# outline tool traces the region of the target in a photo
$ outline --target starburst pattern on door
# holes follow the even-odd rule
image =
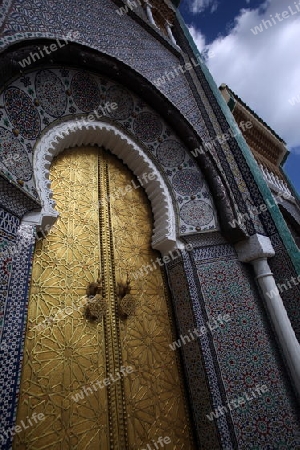
[[[162,271],[155,269],[142,279],[131,281],[131,295],[135,306],[130,315],[121,319],[117,313],[117,297],[114,293],[115,283],[160,255],[151,249],[152,215],[148,200],[142,188],[134,189],[122,197],[111,196],[111,201],[107,202],[109,193],[130,184],[134,175],[115,157],[96,147],[65,150],[53,163],[51,169],[52,188],[60,217],[53,230],[45,240],[38,242],[35,253],[21,389],[17,423],[34,411],[44,413],[46,420],[15,437],[14,448],[36,450],[43,448],[68,449],[102,449],[137,450],[161,436],[170,436],[173,448],[186,450],[195,448],[190,437],[190,431],[180,370],[176,355],[168,346],[174,339],[168,296]],[[88,322],[85,317],[83,300],[88,283],[97,279],[99,271],[106,276],[104,293],[109,304],[107,315],[98,323]],[[118,370],[121,364],[135,369],[128,376],[107,389],[99,389],[75,403],[72,397],[75,393]]]

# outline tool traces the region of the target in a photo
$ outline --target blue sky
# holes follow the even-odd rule
[[[266,122],[284,139],[291,153],[284,168],[299,194],[300,190],[300,35],[300,0],[181,0],[180,11],[193,37],[198,48],[201,52],[206,51],[208,55],[206,62],[218,86],[224,82],[240,97]]]

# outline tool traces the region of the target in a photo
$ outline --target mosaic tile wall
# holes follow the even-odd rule
[[[221,395],[217,381],[216,374],[211,371],[207,372],[207,370],[201,345],[198,339],[193,339],[189,342],[191,334],[195,328],[200,329],[200,322],[197,324],[191,300],[189,281],[194,277],[190,269],[186,275],[185,271],[188,269],[183,265],[183,261],[178,259],[170,263],[167,268],[170,287],[173,294],[173,304],[177,325],[178,337],[185,336],[189,337],[183,342],[187,342],[180,351],[182,355],[190,398],[192,411],[199,448],[204,449],[217,449],[221,448],[221,443],[226,449],[230,449],[232,443],[235,439],[232,427],[225,416],[222,420],[222,426],[221,433],[216,423],[212,421],[207,420],[205,414],[211,411],[211,376],[214,380],[214,395],[220,399]],[[205,326],[205,322],[201,321],[201,326]],[[204,336],[204,340],[208,339]]]
[[[271,236],[271,241],[276,254],[274,258],[269,259],[269,263],[271,270],[275,277],[277,285],[283,285],[281,295],[290,320],[298,340],[300,343],[300,316],[299,312],[300,284],[296,285],[292,280],[292,277],[297,277],[290,259],[282,242],[278,234]]]
[[[10,176],[7,177],[7,179],[1,176],[1,167],[0,169],[0,206],[14,215],[19,218],[19,219],[23,217],[25,213],[40,206],[39,200],[28,196],[26,192],[21,188],[16,186]],[[6,144],[5,140],[0,141],[0,155],[4,154]],[[14,148],[8,147],[13,156]],[[0,167],[1,165],[1,155],[0,157]]]
[[[178,138],[162,119],[143,102],[121,86],[106,79],[81,71],[70,69],[56,69],[52,68],[28,73],[9,85],[0,95],[0,104],[4,104],[6,114],[0,120],[0,168],[6,177],[17,183],[18,179],[24,181],[23,190],[38,201],[38,195],[35,187],[32,166],[32,160],[35,142],[44,130],[64,120],[86,117],[97,120],[96,111],[99,118],[115,124],[140,144],[147,154],[159,168],[173,196],[174,203],[180,218],[178,226],[182,235],[197,231],[218,229],[217,217],[207,185],[197,165]],[[111,106],[114,102],[118,106],[116,110],[105,108],[106,103]],[[13,135],[14,130],[18,130],[18,136]]]
[[[175,78],[171,76],[171,80],[159,85],[155,82],[161,77],[174,72],[179,65],[184,63],[182,54],[166,40],[156,28],[149,26],[145,29],[145,23],[137,17],[126,15],[120,16],[115,12],[120,4],[111,0],[102,0],[98,2],[87,0],[83,3],[74,5],[72,0],[57,1],[53,0],[43,3],[38,0],[17,0],[14,5],[12,12],[8,17],[3,28],[3,37],[0,41],[0,47],[6,48],[10,43],[28,39],[46,37],[51,38],[68,39],[98,50],[123,62],[151,83],[156,85],[158,90],[176,107],[192,126],[204,142],[208,142],[214,139],[220,132],[219,122],[222,122],[222,126],[227,132],[228,126],[223,114],[219,114],[216,107],[206,110],[207,105],[216,101],[204,77],[197,90],[192,80],[189,73],[183,74],[179,71]],[[233,174],[228,177],[228,188],[232,195],[232,202],[241,213],[247,213],[247,201],[252,202],[248,187],[249,178],[253,181],[253,177],[245,161],[247,180],[240,166],[231,155],[231,141],[229,146],[225,143],[226,157],[221,147],[211,153],[216,163],[225,174],[228,169]],[[255,229],[251,221],[247,221],[246,225],[249,233],[253,234]],[[260,232],[265,230],[258,219],[256,230]],[[194,59],[193,64],[198,68],[199,62]],[[188,53],[186,48],[182,46],[183,52]],[[255,184],[255,195],[259,191]],[[218,156],[220,150],[222,158]],[[199,107],[202,102],[203,108]],[[241,154],[240,159],[244,160]]]
[[[8,287],[6,287],[3,297],[5,313],[5,319],[1,330],[0,351],[0,433],[14,426],[16,418],[16,405],[18,394],[24,342],[28,303],[28,292],[30,281],[32,263],[32,259],[35,237],[33,227],[26,225],[22,225],[16,230],[18,224],[16,220],[5,215],[8,229],[13,230],[13,234],[17,233],[13,251],[8,259],[9,263],[8,274]],[[9,438],[6,442],[0,442],[0,446],[1,450],[9,450],[11,447]],[[6,278],[1,278],[2,283]]]
[[[0,288],[0,343],[2,334],[6,300],[7,290],[9,279],[11,267],[11,263],[12,257],[16,250],[15,241],[18,228],[20,220],[14,216],[10,213],[1,208],[0,209],[0,271],[1,275]]]
[[[119,16],[116,11],[119,6],[111,0],[76,2],[72,0],[51,0],[44,2],[37,0],[16,0],[14,5],[4,24],[0,41],[0,48],[4,48],[12,42],[35,37],[66,38],[97,49],[106,54],[114,57],[130,66],[136,71],[144,76],[152,83],[166,71],[170,71],[179,64],[178,57],[179,53],[173,46],[173,52],[170,52],[171,44],[162,45],[157,38],[158,32],[149,33],[128,15]],[[163,84],[160,89],[189,119],[193,125],[201,132],[201,118],[195,100],[193,100],[189,86],[184,76],[179,76],[170,83]]]
[[[8,13],[9,9],[13,2],[13,0],[2,0],[1,4],[0,17],[0,27],[1,27]]]
[[[300,424],[299,409],[294,401],[294,396],[286,377],[285,369],[280,355],[274,344],[274,338],[260,298],[253,280],[253,275],[250,267],[239,262],[233,248],[222,240],[218,235],[206,235],[201,238],[188,238],[187,242],[193,242],[194,250],[183,255],[184,270],[178,263],[170,265],[168,269],[171,288],[176,294],[174,305],[181,335],[187,335],[195,326],[199,330],[205,325],[207,330],[201,337],[185,344],[181,348],[187,369],[187,377],[190,381],[191,394],[199,415],[196,419],[198,428],[211,427],[212,422],[207,416],[213,411],[222,412],[213,421],[219,432],[221,448],[258,449],[262,450],[277,449],[300,449]],[[198,382],[200,376],[193,375],[204,370],[207,374],[211,398],[209,403],[206,392],[207,386]],[[243,397],[244,401],[238,407],[231,410],[220,409],[232,401]],[[251,394],[254,388],[263,384],[268,388],[265,393],[255,398]],[[230,321],[217,324],[214,319],[229,314]],[[204,441],[202,449],[215,448],[212,443],[208,444]],[[202,366],[199,362],[200,358],[195,357],[200,351]],[[213,324],[210,330],[207,323]]]

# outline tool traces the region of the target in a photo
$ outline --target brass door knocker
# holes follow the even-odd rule
[[[102,279],[99,275],[97,282],[93,282],[89,283],[86,292],[87,298],[87,302],[85,306],[85,311],[84,311],[86,319],[92,322],[100,322],[105,315],[106,314],[108,305],[102,293]]]
[[[129,277],[127,272],[127,276],[126,281],[123,281],[117,282],[116,291],[117,296],[118,300],[118,313],[120,318],[122,319],[126,319],[129,317],[128,316],[132,315],[135,309],[135,302],[134,298],[130,293],[131,290],[130,281]]]

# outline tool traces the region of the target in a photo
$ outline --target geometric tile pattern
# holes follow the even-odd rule
[[[2,0],[1,4],[0,17],[0,27],[1,27],[5,19],[7,14],[10,7],[13,2],[13,0]]]
[[[10,213],[0,208],[0,341],[2,333],[4,317],[5,307],[5,303],[11,267],[11,258],[17,248],[16,249],[15,239],[17,232],[20,220],[14,216]]]
[[[21,219],[26,212],[38,207],[38,202],[31,197],[31,198],[25,193],[19,189],[12,183],[11,183],[4,178],[0,176],[0,206],[5,210],[9,211],[17,217]]]
[[[206,404],[201,418],[204,430],[208,423],[207,414],[213,410],[217,404],[225,403],[226,395],[223,384],[220,380],[217,356],[211,343],[211,334],[216,331],[210,331],[208,327],[210,317],[206,315],[202,308],[201,295],[195,264],[193,256],[193,252],[186,252],[182,254],[184,268],[190,293],[191,303],[194,318],[195,326],[198,330],[205,329],[206,332],[202,334],[197,340],[202,353],[203,363],[209,388],[210,398],[210,404]],[[224,415],[214,424],[219,433],[221,448],[236,448],[236,436],[232,421],[230,416]],[[187,345],[185,345],[183,350],[188,349],[191,353],[194,350]],[[234,252],[231,247],[231,255],[227,255],[227,259],[232,258]],[[194,379],[193,386],[191,386],[192,391],[195,391],[195,385],[196,379]],[[177,284],[182,283],[179,278]],[[192,360],[189,365],[194,365]],[[216,332],[220,332],[219,328]],[[213,325],[213,320],[210,321]]]
[[[65,87],[62,83],[59,77],[58,77],[50,71],[46,70],[42,70],[36,75],[35,87],[38,101],[40,101],[43,108],[45,112],[55,117],[60,117],[64,112],[66,108],[66,99],[64,95]]]
[[[4,233],[11,238],[14,238],[16,235],[20,221],[17,217],[14,216],[10,213],[1,208],[0,209],[0,236],[4,236]]]
[[[184,171],[179,171],[173,178],[173,185],[176,191],[183,196],[188,195],[193,195],[197,194],[197,191],[202,188],[203,183],[203,179],[198,171],[188,169]]]
[[[192,299],[196,323],[202,319],[202,323],[229,313],[231,319],[226,326],[220,327],[200,339],[206,371],[210,381],[211,394],[213,399],[205,414],[225,405],[231,400],[238,398],[258,385],[265,385],[269,388],[267,395],[254,399],[227,413],[214,420],[218,425],[220,433],[226,437],[225,419],[232,421],[237,446],[223,446],[222,448],[235,448],[248,449],[250,441],[254,448],[266,449],[275,448],[298,448],[300,444],[300,424],[297,408],[284,365],[274,340],[271,328],[259,294],[254,283],[251,269],[237,260],[234,250],[228,244],[204,246],[202,242],[202,247],[194,249],[184,259],[190,263],[193,270],[189,273],[186,262],[185,272],[192,290],[194,281],[197,277],[196,295]],[[183,283],[182,279],[177,282],[178,287]],[[203,243],[206,235],[202,235]]]
[[[133,130],[135,135],[143,141],[148,143],[156,141],[161,135],[163,131],[163,128],[160,117],[153,114],[149,112],[141,112],[138,116],[134,122]]]
[[[185,148],[176,141],[166,140],[158,146],[157,151],[157,157],[160,163],[166,167],[180,166],[184,162]]]
[[[181,217],[186,224],[193,225],[197,228],[210,223],[213,219],[214,212],[210,205],[202,200],[194,200],[187,203],[181,208],[180,213]]]
[[[16,413],[16,405],[18,394],[20,378],[20,368],[22,360],[26,320],[27,316],[28,300],[28,292],[31,274],[32,256],[34,245],[34,236],[33,227],[26,225],[21,225],[18,232],[16,244],[19,251],[12,256],[11,270],[9,282],[9,287],[6,293],[5,316],[4,325],[0,343],[0,390],[1,394],[0,405],[0,434],[15,425]],[[8,438],[2,445],[2,450],[9,450],[11,446]]]
[[[20,89],[13,87],[11,87],[5,90],[4,98],[4,102],[7,113],[14,127],[18,129],[22,136],[28,139],[33,139],[37,138],[40,132],[40,123],[39,116],[30,97]]]
[[[162,175],[169,186],[177,207],[181,212],[178,226],[182,235],[190,234],[202,230],[212,230],[217,228],[217,217],[209,190],[199,168],[179,139],[169,126],[143,102],[139,98],[112,81],[87,72],[66,68],[60,69],[52,68],[39,71],[29,72],[13,82],[13,87],[8,86],[0,96],[0,104],[2,100],[9,111],[9,117],[2,117],[2,145],[6,149],[5,158],[10,158],[9,151],[22,146],[22,150],[26,155],[26,160],[30,162],[30,166],[22,165],[23,172],[27,169],[27,173],[22,173],[23,180],[29,180],[23,184],[23,190],[31,195],[36,193],[31,169],[32,159],[32,149],[35,144],[35,135],[38,131],[37,127],[41,126],[41,131],[47,130],[58,116],[78,118],[93,116],[94,121],[97,117],[114,122],[129,135],[133,135],[156,165],[162,169]],[[120,102],[120,111],[104,107],[112,100]],[[17,123],[21,135],[16,137],[7,130],[13,126]],[[5,173],[16,182],[16,168]],[[21,115],[16,107],[19,96],[24,109]],[[70,92],[63,88],[70,85]],[[8,97],[9,105],[5,104]]]
[[[300,342],[300,310],[299,306],[300,292],[300,283],[297,284],[292,281],[292,277],[297,278],[297,274],[293,266],[280,237],[277,233],[270,238],[276,254],[274,258],[269,258],[269,264],[276,281],[276,284],[282,287],[280,294],[292,325],[299,342]]]
[[[131,116],[134,108],[134,104],[133,99],[131,95],[127,90],[120,86],[113,86],[109,88],[106,94],[106,101],[110,103],[116,103],[119,107],[111,112],[111,117],[120,120],[124,120]],[[184,151],[185,153],[185,148]]]
[[[29,160],[27,156],[27,152],[17,138],[9,131],[3,128],[0,128],[0,161],[8,168],[9,172],[13,173],[17,179],[24,180],[28,181],[32,176],[32,167]]]
[[[205,416],[207,410],[211,410],[211,396],[209,382],[209,378],[206,373],[204,358],[200,343],[197,338],[181,346],[180,352],[183,362],[185,374],[189,390],[190,402],[194,421],[195,431],[198,442],[198,448],[209,449],[220,449],[220,437],[216,424],[213,422],[208,422]],[[181,256],[167,265],[167,273],[172,295],[173,306],[177,327],[177,340],[181,336],[187,336],[186,342],[189,337],[189,333],[196,328],[196,319],[191,301],[190,282],[186,274],[187,268],[183,263]],[[231,440],[226,422],[224,428],[228,431],[223,433],[221,440],[227,444],[226,448],[230,448]],[[223,435],[226,434],[225,440]]]
[[[72,79],[71,85],[71,89],[74,101],[78,108],[82,111],[87,113],[92,111],[96,109],[99,105],[101,100],[100,96],[100,92],[97,85],[96,81],[89,74],[82,72],[76,72]]]
[[[213,319],[226,314],[230,314],[230,320],[225,326],[215,327],[200,337],[180,347],[189,386],[197,433],[204,448],[248,449],[251,442],[251,448],[268,450],[272,448],[295,449],[300,448],[300,423],[299,412],[284,363],[276,345],[270,324],[254,281],[251,268],[239,262],[234,249],[224,241],[218,232],[187,237],[185,241],[193,244],[193,251],[182,253],[182,261],[175,261],[169,264],[167,269],[170,286],[173,293],[173,304],[177,322],[178,334],[189,336],[189,331],[210,323],[214,324]],[[235,399],[241,399],[247,392],[249,401],[240,403],[239,407],[225,413],[212,421],[208,420],[207,415]],[[261,397],[248,396],[257,385],[265,385],[268,389],[267,394]],[[219,443],[206,441],[209,437],[213,439],[212,425],[218,428],[219,436]],[[206,396],[207,382],[209,386],[209,397]],[[200,373],[206,374],[204,381]]]

